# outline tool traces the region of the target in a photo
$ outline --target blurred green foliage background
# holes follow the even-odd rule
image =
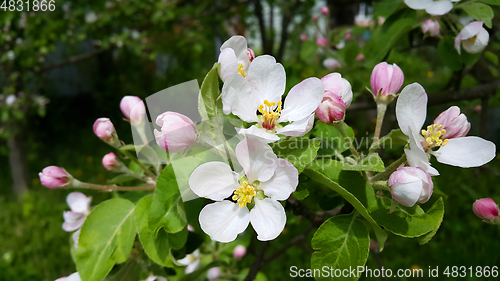
[[[122,120],[119,103],[123,96],[132,95],[144,98],[163,89],[196,78],[200,83],[217,58],[219,45],[232,35],[245,34],[256,54],[274,54],[287,70],[287,89],[310,76],[322,77],[330,72],[321,64],[328,55],[318,50],[312,40],[301,42],[299,35],[310,30],[311,18],[325,2],[300,1],[298,6],[291,1],[153,1],[111,0],[107,1],[56,1],[56,10],[52,12],[0,12],[0,40],[4,49],[0,53],[0,84],[4,98],[11,94],[17,95],[16,105],[9,108],[1,103],[0,156],[0,274],[0,280],[53,280],[76,271],[69,254],[70,234],[61,230],[62,212],[68,208],[64,200],[69,190],[49,190],[40,185],[37,173],[49,165],[62,166],[80,180],[102,184],[113,175],[102,167],[101,158],[111,149],[92,133],[92,124],[97,118],[107,117],[112,120],[121,139],[131,142],[130,125]],[[436,194],[444,195],[446,212],[442,226],[431,242],[420,247],[416,241],[390,236],[385,251],[371,254],[367,267],[400,268],[457,265],[473,266],[500,265],[499,227],[482,223],[472,212],[472,202],[483,197],[491,197],[500,203],[499,177],[500,159],[495,159],[487,168],[463,169],[433,163],[442,175],[435,178]],[[443,65],[437,52],[437,39],[423,39],[419,28],[400,38],[382,59],[399,65],[405,75],[405,84],[420,82],[431,96],[449,94],[451,99],[454,91],[498,81],[499,21],[495,16],[490,34],[490,46],[476,64],[459,71],[453,71]],[[342,67],[336,70],[352,84],[355,95],[355,106],[347,115],[346,121],[360,138],[373,133],[375,110],[367,89],[372,66],[368,62],[373,50],[364,38],[382,27],[354,27],[335,18],[346,7],[356,10],[360,1],[327,1],[331,11],[332,41],[339,41],[346,30],[353,29],[354,40],[336,53],[342,61]],[[467,116],[472,125],[471,135],[479,135],[500,145],[500,90],[488,99],[473,99],[455,102]],[[311,257],[300,254],[300,249],[292,248],[262,270],[268,280],[283,280],[291,265],[308,269]],[[14,139],[24,158],[28,190],[18,197],[11,174],[8,139]],[[428,123],[452,103],[441,102],[429,108]],[[391,107],[382,132],[386,133],[398,125]],[[93,205],[113,196],[105,193],[85,192],[94,197]],[[294,232],[281,235],[272,245],[283,245]],[[385,152],[385,159],[394,158],[403,151],[399,148]],[[287,17],[291,18],[284,37],[279,27]],[[358,61],[352,58],[363,52],[366,60]],[[280,15],[271,23],[270,12]],[[289,221],[301,219],[289,214]],[[262,15],[268,24],[259,23]],[[250,264],[251,260],[243,259],[242,264]],[[267,36],[263,41],[262,28]]]

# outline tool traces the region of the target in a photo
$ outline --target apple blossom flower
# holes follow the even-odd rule
[[[316,41],[316,45],[319,47],[327,47],[328,45],[329,44],[327,39],[323,37],[318,37]]]
[[[311,130],[314,120],[314,112],[322,100],[324,91],[324,84],[317,78],[308,78],[293,87],[288,94],[283,104],[281,98],[285,90],[285,71],[282,65],[276,62],[272,56],[264,55],[256,58],[249,67],[248,74],[246,79],[239,75],[233,75],[223,84],[222,93],[223,110],[225,114],[233,113],[246,123],[258,123],[247,129],[236,128],[238,133],[252,137],[258,138],[266,142],[274,142],[280,139],[277,134],[288,136],[302,136]],[[285,126],[280,123],[292,122]]]
[[[383,62],[376,65],[373,70],[371,75],[370,80],[371,87],[373,91],[373,95],[376,97],[380,95],[381,98],[384,99],[391,95],[395,96],[401,87],[403,83],[404,79],[404,75],[402,71],[396,64],[390,65],[385,62]]]
[[[64,221],[62,228],[67,232],[72,232],[79,229],[83,224],[86,218],[90,212],[90,204],[92,200],[92,197],[88,197],[84,194],[79,192],[72,192],[67,196],[66,201],[72,211],[65,211],[63,215]]]
[[[120,104],[120,108],[122,112],[126,119],[130,121],[134,125],[138,125],[145,121],[145,117],[146,111],[144,103],[139,97],[135,96],[126,96],[122,98]]]
[[[428,201],[433,193],[433,183],[430,175],[421,168],[415,167],[400,167],[394,172],[390,176],[388,183],[391,188],[391,194],[394,199],[401,204],[408,207],[411,207],[417,203],[424,203]]]
[[[55,280],[56,281],[81,281],[81,278],[78,272],[76,272],[66,277],[62,277]]]
[[[86,23],[87,23],[91,24],[96,22],[98,18],[98,17],[95,12],[91,11],[90,11],[86,13],[85,18]]]
[[[364,59],[364,54],[361,53],[357,55],[356,58],[357,61],[360,61]]]
[[[335,123],[344,120],[346,108],[351,104],[353,95],[350,83],[338,73],[332,73],[323,77],[321,80],[324,84],[325,88],[324,96],[321,103],[315,111],[316,115],[322,121],[326,123]]]
[[[492,198],[483,198],[476,200],[473,204],[473,212],[480,218],[487,222],[493,223],[495,221],[500,221],[499,212],[499,207]]]
[[[321,14],[325,16],[329,14],[329,8],[327,6],[323,6],[321,9]]]
[[[186,265],[185,272],[187,274],[194,272],[199,267],[200,263],[200,252],[198,249],[193,252],[194,253],[188,254],[187,254],[185,258],[182,259],[177,261],[179,263],[183,265]]]
[[[117,157],[113,152],[112,152],[105,155],[102,160],[102,164],[106,169],[106,170],[114,172],[127,172],[128,170],[125,166]]]
[[[231,242],[251,224],[257,233],[257,239],[261,241],[273,240],[282,232],[286,223],[286,215],[283,207],[277,200],[286,200],[298,185],[298,171],[291,163],[283,159],[278,159],[269,145],[255,139],[245,139],[236,146],[235,153],[237,160],[243,168],[241,175],[233,171],[228,164],[221,162],[212,162],[204,163],[194,170],[189,179],[189,184],[194,193],[201,197],[209,198],[217,202],[205,206],[200,213],[199,219],[202,230],[210,236],[212,240],[223,242]],[[230,196],[232,200],[223,200]]]
[[[150,276],[143,281],[167,281],[169,280],[164,277],[158,276]]]
[[[313,22],[317,22],[318,20],[318,16],[313,16],[312,19]]]
[[[427,154],[434,155],[438,162],[464,168],[477,167],[489,162],[495,157],[496,151],[495,144],[479,137],[471,136],[466,136],[470,126],[466,119],[465,115],[461,114],[458,107],[452,107],[438,116],[432,125],[428,126],[425,130],[421,130],[426,118],[427,112],[427,95],[421,84],[414,83],[405,87],[401,93],[396,104],[396,115],[399,126],[404,134],[408,136],[410,140],[410,150],[405,150],[406,156],[411,167],[420,167],[433,176],[439,175],[438,171],[430,165],[429,159]]]
[[[425,35],[427,32],[430,36],[434,37],[438,35],[439,35],[440,29],[439,23],[437,21],[429,19],[424,22],[422,26],[422,31]]]
[[[461,0],[436,0],[438,1],[430,0],[404,0],[405,4],[406,4],[411,8],[415,10],[421,10],[425,9],[427,13],[434,16],[447,14],[453,7],[452,1],[453,2],[458,2]]]
[[[300,40],[303,41],[309,40],[308,39],[308,35],[306,34],[301,34],[300,36]]]
[[[351,39],[353,34],[353,30],[351,29],[347,30],[344,34],[344,39],[347,40]]]
[[[489,34],[487,30],[483,28],[483,21],[474,21],[465,26],[460,32],[455,39],[455,48],[460,55],[461,51],[460,44],[464,49],[465,51],[472,54],[479,53],[484,50],[488,43],[489,39]]]
[[[156,130],[155,128],[154,133],[157,144],[165,151],[175,153],[180,152],[195,144],[199,134],[198,133],[192,120],[186,116],[179,113],[168,111],[158,116],[156,120],[156,124],[161,127],[161,131]]]
[[[95,121],[95,122],[93,126],[93,130],[96,136],[98,137],[105,142],[114,147],[120,147],[121,145],[119,140],[115,129],[113,124],[110,120],[109,118],[100,118]]]
[[[209,269],[207,273],[207,279],[210,281],[218,280],[220,278],[221,272],[220,268],[218,267],[213,267]]]
[[[332,71],[341,66],[339,62],[335,59],[331,58],[328,58],[324,60],[323,63],[324,66],[327,70]]]
[[[223,43],[223,44],[220,48],[221,52],[219,56],[218,62],[220,63],[219,74],[222,81],[225,82],[228,77],[233,74],[239,74],[244,77],[246,76],[246,72],[250,64],[255,57],[254,51],[247,47],[247,42],[244,36],[233,36]]]
[[[6,105],[10,106],[14,104],[17,99],[15,95],[14,94],[10,94],[10,96],[9,94],[5,100]]]
[[[54,166],[47,166],[39,173],[39,177],[42,185],[48,188],[53,189],[57,189],[66,186],[72,182],[73,178],[66,170],[60,167]]]
[[[245,246],[241,245],[238,245],[234,248],[233,252],[233,256],[235,259],[239,259],[243,258],[246,254],[247,251]]]

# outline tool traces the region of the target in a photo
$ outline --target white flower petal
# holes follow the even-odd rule
[[[253,227],[258,234],[257,239],[261,241],[267,241],[275,239],[283,230],[285,226],[286,222],[286,216],[285,211],[282,205],[277,201],[269,198],[261,199],[256,199],[254,208],[250,212],[250,221]]]
[[[469,136],[471,137],[466,137],[450,139],[448,144],[438,150],[433,152],[439,163],[447,164],[464,168],[475,167],[481,166],[491,161],[496,156],[496,149],[495,144],[479,137]]]
[[[481,21],[475,21],[468,24],[460,31],[459,35],[461,38],[461,40],[465,40],[475,36],[483,30],[483,22]]]
[[[430,14],[430,15],[434,15],[434,16],[447,14],[453,7],[453,5],[449,0],[447,1],[433,1],[430,5],[425,8],[426,12]]]
[[[404,183],[400,183],[396,184],[391,187],[391,195],[400,203],[404,205],[409,207],[413,206],[417,202],[419,198],[423,188],[423,184],[421,180],[418,180],[414,182]]]
[[[238,61],[235,53],[233,49],[229,48],[222,50],[219,56],[218,62],[221,64],[219,68],[219,77],[220,75],[222,81],[225,82],[229,76],[234,74],[238,74]]]
[[[188,274],[192,273],[193,272],[198,269],[198,268],[200,264],[200,259],[196,259],[185,268],[185,273]]]
[[[284,102],[284,108],[279,118],[278,122],[285,122],[302,120],[307,117],[317,109],[323,98],[325,89],[323,82],[319,78],[312,77],[304,80],[292,88],[288,94]]]
[[[236,156],[248,179],[249,183],[251,183],[256,180],[263,181],[269,180],[274,174],[278,163],[277,158],[272,149],[269,145],[256,139],[246,138],[237,144],[235,151]]]
[[[396,114],[398,123],[403,133],[410,137],[411,132],[420,132],[426,118],[427,108],[427,95],[423,87],[417,83],[413,83],[404,88],[398,98],[396,105]]]
[[[463,48],[469,53],[474,54],[479,53],[484,50],[488,43],[489,39],[489,33],[483,28],[477,35],[476,39],[474,40],[463,40],[462,43]]]
[[[281,134],[286,136],[299,137],[304,135],[309,132],[312,128],[314,124],[314,113],[309,116],[303,119],[304,120],[295,121],[276,131],[277,134]]]
[[[194,170],[189,179],[189,185],[195,194],[201,197],[209,198],[216,201],[220,201],[230,196],[238,187],[238,174],[234,172],[228,164],[221,162],[209,162],[201,165]]]
[[[246,55],[247,46],[247,42],[245,37],[244,36],[236,35],[237,36],[233,36],[223,43],[223,44],[220,48],[221,52],[226,49],[230,48],[230,49],[234,50],[234,53],[239,57],[242,53]]]
[[[63,230],[67,232],[71,232],[76,230],[80,228],[83,224],[85,222],[86,216],[86,214],[69,211],[67,211],[63,213],[64,220],[65,220],[62,226]]]
[[[260,183],[258,189],[263,191],[265,195],[275,200],[285,200],[289,197],[292,192],[294,192],[298,184],[298,170],[288,161],[284,159],[278,159],[278,164],[275,172],[273,176],[270,180]]]
[[[404,0],[405,4],[409,6],[411,9],[420,10],[424,9],[431,4],[432,4],[433,0]]]
[[[72,237],[75,249],[76,248],[78,248],[79,236],[81,232],[81,229],[79,229],[73,233]]]
[[[90,205],[92,198],[88,197],[84,194],[80,192],[72,192],[67,196],[66,201],[70,208],[73,212],[83,213],[89,211]]]
[[[430,165],[429,159],[422,146],[417,134],[411,132],[411,135],[409,136],[410,148],[412,150],[406,150],[405,148],[405,153],[407,157],[408,162],[411,167],[419,167],[430,174],[430,175],[435,176],[439,175],[439,172],[434,168]]]
[[[244,231],[248,226],[250,219],[248,208],[244,207],[240,209],[239,205],[226,200],[210,204],[205,206],[200,213],[199,219],[202,230],[210,236],[212,240],[227,243],[235,240],[238,234]]]
[[[263,55],[255,58],[250,65],[247,72],[246,79],[252,89],[252,92],[260,101],[259,105],[263,104],[264,100],[268,100],[270,102],[277,102],[281,100],[281,96],[283,95],[285,90],[286,76],[283,66],[279,63],[277,63],[274,57],[267,55]]]
[[[258,98],[253,95],[250,86],[243,76],[235,74],[228,77],[222,88],[222,95],[223,109],[225,114],[229,114],[231,112],[244,121],[250,123],[259,121],[256,113],[261,102]]]
[[[78,272],[76,272],[67,277],[66,281],[81,281],[81,278]]]
[[[257,139],[263,142],[268,143],[276,142],[277,141],[281,139],[275,134],[267,132],[265,129],[256,127],[257,126],[253,125],[251,127],[247,129],[239,128],[235,128],[236,132],[240,134],[249,138]]]

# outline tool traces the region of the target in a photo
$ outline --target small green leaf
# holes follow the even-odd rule
[[[453,71],[457,71],[462,69],[462,65],[460,57],[454,46],[454,38],[450,37],[451,36],[446,36],[439,41],[437,50],[442,63]]]
[[[167,165],[158,178],[149,216],[149,226],[153,232],[158,232],[160,228],[164,228],[167,233],[177,233],[187,226],[187,221],[184,209],[184,204],[179,189],[174,170],[172,165]]]
[[[441,196],[426,213],[422,210],[420,206],[416,205],[411,208],[399,205],[396,210],[389,214],[390,206],[390,199],[380,199],[380,208],[379,208],[371,213],[372,216],[378,223],[391,232],[402,237],[418,237],[426,234],[438,228],[443,219],[444,213],[444,205]]]
[[[300,174],[304,169],[304,168],[316,158],[317,152],[320,146],[321,142],[319,139],[290,139],[290,140],[278,142],[271,145],[275,154],[280,158],[287,160],[295,166]]]
[[[374,12],[376,14],[381,16],[385,18],[387,18],[393,14],[399,7],[403,0],[383,0],[385,1],[377,2],[373,2]]]
[[[81,230],[77,251],[77,260],[76,261],[77,269],[84,281],[100,281],[104,279],[116,263],[121,263],[127,260],[131,252],[136,231],[136,228],[133,217],[134,209],[134,204],[127,200],[119,198],[115,198],[103,202],[96,207],[87,218]]]
[[[343,170],[356,171],[368,171],[381,172],[385,171],[385,167],[383,162],[379,155],[376,153],[371,153],[369,154],[363,158],[352,163],[346,160],[343,164]]]
[[[311,267],[313,270],[317,269],[321,270],[326,265],[330,268],[343,270],[351,268],[357,269],[358,266],[364,266],[368,258],[370,241],[369,237],[369,233],[364,224],[360,221],[356,219],[356,212],[350,215],[341,215],[333,217],[324,222],[318,229],[314,235],[311,242],[312,248],[316,251],[312,254],[311,261]],[[316,277],[315,280],[339,280],[334,276]],[[345,277],[341,280],[358,280],[360,276],[353,276]]]
[[[134,216],[137,227],[138,235],[144,250],[150,259],[160,265],[166,267],[174,267],[170,253],[170,248],[167,237],[167,233],[162,230],[157,234],[150,229],[148,223],[148,216],[151,204],[153,200],[153,195],[147,195],[137,202],[136,208],[134,212]]]
[[[405,145],[408,143],[409,139],[400,129],[394,129],[388,134],[381,138],[380,138],[378,142],[372,144],[370,148],[370,152],[373,152],[380,148],[384,148],[383,149],[387,147],[392,148],[394,144],[395,145]]]
[[[220,94],[219,87],[219,78],[218,73],[219,63],[215,63],[211,70],[207,74],[203,81],[200,89],[200,93],[198,102],[198,109],[202,120],[210,120],[214,117],[218,116],[222,116],[222,100],[218,98]]]
[[[359,199],[335,181],[338,177],[340,173],[339,169],[331,168],[337,166],[334,162],[339,162],[331,160],[323,162],[315,161],[303,172],[315,181],[322,184],[338,193],[356,209],[370,224],[374,230],[378,242],[381,250],[382,250],[388,235],[375,221],[371,216],[366,207],[361,203]]]
[[[483,21],[485,25],[489,28],[492,28],[492,20],[494,16],[494,12],[492,8],[486,4],[480,3],[474,2],[476,3],[465,3],[459,6],[465,11],[471,16],[478,21]]]
[[[315,137],[320,139],[322,143],[321,144],[318,154],[323,155],[333,155],[335,151],[341,153],[349,149],[349,145],[345,142],[340,132],[334,126],[321,122],[314,126],[312,134]],[[352,141],[354,138],[354,134],[352,128],[345,124],[345,128],[348,136]]]

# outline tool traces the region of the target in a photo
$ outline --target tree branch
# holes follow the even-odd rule
[[[96,51],[71,57],[68,60],[52,64],[42,68],[36,72],[44,72],[49,71],[72,64],[92,58],[96,56],[109,50],[111,49],[101,49]]]

